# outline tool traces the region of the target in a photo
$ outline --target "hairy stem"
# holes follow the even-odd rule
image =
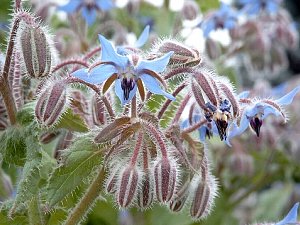
[[[104,167],[102,167],[95,179],[91,184],[87,191],[84,195],[80,201],[76,206],[70,213],[67,219],[64,224],[67,225],[71,225],[78,224],[86,214],[87,212],[93,204],[98,198],[102,190],[105,177],[105,171]]]
[[[14,99],[13,98],[11,89],[9,84],[8,77],[11,63],[15,41],[16,33],[18,29],[20,21],[20,18],[15,18],[11,30],[9,42],[7,46],[6,57],[4,65],[3,70],[0,76],[0,92],[3,97],[4,104],[5,104],[9,120],[12,125],[16,123],[16,111],[17,111]],[[19,1],[16,1],[16,7],[18,2]]]
[[[137,116],[137,105],[136,96],[134,96],[131,102],[131,116],[132,118],[136,118]]]

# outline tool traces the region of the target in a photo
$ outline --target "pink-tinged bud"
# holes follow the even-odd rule
[[[177,173],[176,162],[167,158],[163,158],[154,164],[154,177],[155,185],[156,197],[159,202],[165,203],[170,201],[174,195],[176,189],[177,181]]]
[[[61,81],[57,81],[51,86],[42,91],[38,99],[35,110],[35,115],[38,121],[42,124],[48,126],[50,126],[56,123],[59,119],[62,114],[65,110],[67,101],[66,86],[66,82]]]
[[[70,131],[65,131],[60,137],[55,148],[54,154],[54,158],[56,159],[60,159],[62,150],[67,149],[69,147],[73,140],[73,136],[74,136],[72,132]]]
[[[39,139],[41,143],[46,144],[47,144],[53,141],[60,133],[59,131],[52,131],[54,132],[50,131],[52,132],[46,132],[40,135]]]
[[[171,40],[164,40],[156,47],[156,51],[164,54],[172,51],[175,53],[171,56],[170,60],[170,64],[173,66],[181,66],[179,67],[186,66],[193,66],[197,65],[201,62],[202,58],[200,56],[199,52],[196,50],[188,47],[179,42]]]
[[[110,170],[109,175],[106,181],[105,189],[107,193],[115,194],[113,193],[115,193],[117,189],[117,188],[116,184],[117,186],[118,174],[119,170],[117,169],[113,170],[115,171],[111,171]]]
[[[104,109],[104,104],[102,100],[96,95],[94,95],[92,99],[91,105],[92,111],[92,116],[93,122],[94,124],[99,126],[104,124],[106,120]]]
[[[7,119],[5,117],[1,116],[0,117],[0,131],[3,130],[5,130],[8,125]]]
[[[143,180],[141,183],[141,185],[138,191],[137,198],[137,203],[139,207],[144,208],[151,206],[154,196],[154,192],[152,184],[152,179],[149,173],[147,171],[144,176]]]
[[[138,184],[140,179],[140,175],[136,167],[129,165],[121,172],[119,177],[120,181],[116,195],[117,197],[117,202],[120,207],[127,207],[132,204],[135,199],[138,188]]]
[[[238,176],[249,176],[253,174],[254,168],[254,164],[252,156],[249,155],[245,153],[235,152],[233,152],[229,159],[230,170],[232,174],[234,174]]]
[[[196,2],[192,0],[187,0],[186,2],[185,0],[181,13],[184,19],[188,20],[192,20],[196,19],[199,14],[199,8]]]
[[[210,59],[216,59],[221,56],[222,52],[221,46],[218,42],[211,39],[212,38],[207,38],[205,42],[205,46],[206,52]]]
[[[34,26],[23,23],[20,26],[20,30],[18,34],[18,40],[17,38],[19,49],[21,52],[22,72],[27,75],[33,78],[42,78],[50,74],[51,67],[53,59],[52,60],[53,55],[52,44],[49,38],[46,34],[46,31],[40,26]]]
[[[190,180],[188,180],[190,179],[186,180],[176,192],[173,199],[170,201],[169,208],[174,212],[178,212],[182,210],[189,196]]]
[[[193,218],[198,219],[202,219],[206,217],[210,212],[212,208],[214,198],[215,198],[217,190],[217,186],[213,176],[209,174],[209,176],[204,179],[200,177],[195,178],[195,189],[193,193],[192,200],[192,204],[190,210],[190,214]]]

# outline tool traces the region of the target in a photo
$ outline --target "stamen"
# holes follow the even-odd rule
[[[126,77],[122,79],[121,86],[122,89],[124,94],[124,100],[128,100],[129,98],[130,90],[131,92],[134,88],[136,83],[134,79],[130,78],[126,78]]]
[[[262,125],[262,119],[261,119],[257,116],[253,118],[250,120],[250,125],[251,127],[255,132],[257,136],[258,137],[259,137],[260,131],[260,129]]]

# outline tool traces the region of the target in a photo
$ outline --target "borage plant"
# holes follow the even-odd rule
[[[0,115],[1,135],[1,161],[5,167],[20,167],[17,185],[14,189],[8,176],[1,170],[1,186],[6,194],[1,194],[1,223],[26,224],[80,224],[97,201],[112,197],[117,207],[123,210],[131,207],[145,210],[157,203],[167,206],[173,213],[189,208],[189,215],[195,220],[203,219],[211,213],[218,191],[218,182],[212,172],[212,160],[205,139],[217,134],[223,142],[231,145],[232,138],[241,134],[250,126],[258,136],[264,119],[269,115],[274,114],[282,117],[286,123],[287,117],[283,107],[291,103],[300,90],[299,86],[278,100],[253,98],[237,94],[231,82],[210,69],[198,50],[173,39],[161,39],[148,51],[141,49],[149,36],[149,27],[145,28],[137,42],[133,45],[114,46],[105,36],[99,35],[100,47],[87,52],[79,58],[59,60],[58,55],[48,31],[33,15],[22,9],[21,3],[16,1],[4,65],[1,69],[0,85],[1,95]],[[95,21],[95,10],[101,7],[101,1],[95,1],[95,9],[72,0],[64,9],[72,12],[80,9],[90,25]],[[277,224],[296,223],[298,203],[296,204],[287,217]],[[87,13],[93,13],[92,20]]]

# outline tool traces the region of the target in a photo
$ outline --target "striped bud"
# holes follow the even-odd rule
[[[118,169],[114,169],[114,170],[109,172],[109,175],[106,181],[105,188],[105,189],[107,193],[111,193],[112,194],[116,192],[116,186],[118,178],[118,174],[119,170]]]
[[[193,193],[192,200],[192,204],[190,210],[190,215],[196,219],[201,219],[206,217],[210,212],[212,208],[214,197],[215,199],[216,193],[216,183],[213,176],[209,174],[209,176],[205,178],[207,179],[202,179],[201,177],[197,177],[195,183],[195,187],[196,187]]]
[[[137,202],[138,206],[142,208],[146,208],[150,206],[152,204],[154,196],[152,183],[152,179],[149,173],[147,173],[149,172],[145,173],[144,178],[141,185],[137,195]]]
[[[96,95],[94,95],[92,99],[91,105],[92,111],[92,116],[93,122],[94,124],[100,126],[98,125],[102,125],[106,122],[105,121],[104,105],[103,101]]]
[[[38,99],[35,110],[35,115],[38,121],[42,124],[47,126],[51,126],[57,122],[64,111],[65,110],[65,106],[67,102],[66,86],[66,82],[58,81],[48,88],[44,89],[41,93]]]
[[[193,66],[198,65],[201,61],[202,60],[200,56],[198,51],[194,49],[192,49],[186,46],[179,42],[171,40],[165,40],[157,47],[157,51],[164,54],[169,52],[172,51],[174,52],[170,59],[170,64],[174,66],[181,66],[179,67],[186,66]]]
[[[199,8],[196,2],[192,0],[188,0],[186,1],[185,1],[183,6],[182,9],[181,13],[184,19],[188,20],[192,20],[196,19],[199,14]]]
[[[20,31],[18,35],[18,44],[20,48],[21,54],[22,72],[27,75],[33,78],[42,78],[49,75],[51,68],[52,61],[52,57],[51,42],[45,33],[44,29],[40,26],[34,27],[23,23],[20,27]]]
[[[57,136],[61,133],[58,131],[47,131],[49,132],[42,133],[39,138],[40,142],[44,144],[47,144],[51,142],[55,139],[57,138]]]
[[[132,203],[135,198],[137,192],[139,179],[139,173],[136,167],[129,165],[121,172],[120,177],[120,181],[118,189],[116,194],[117,198],[117,202],[120,207],[127,207]]]
[[[186,180],[176,192],[173,199],[170,201],[169,208],[174,212],[178,212],[182,210],[189,196],[190,180],[188,180],[190,179]]]
[[[171,200],[174,195],[176,187],[177,175],[176,161],[172,161],[166,158],[164,158],[155,163],[154,168],[154,175],[155,185],[156,197],[159,202],[164,202],[162,203],[168,202]]]

